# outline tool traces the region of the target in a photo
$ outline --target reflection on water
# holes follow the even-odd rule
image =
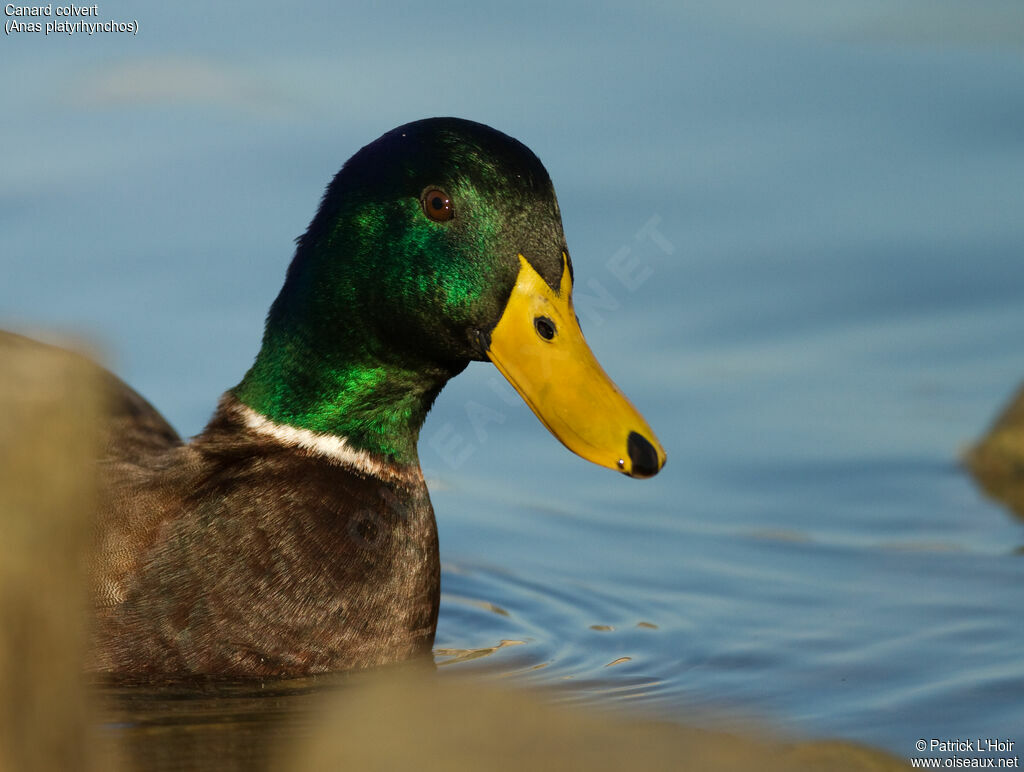
[[[294,681],[243,683],[196,680],[161,686],[148,684],[98,685],[93,690],[98,699],[101,721],[99,741],[117,748],[129,769],[161,770],[222,768],[255,769],[264,768],[278,744],[294,741],[306,734],[317,703],[316,697],[331,685],[312,679]]]
[[[526,641],[508,640],[502,640],[494,646],[471,649],[435,648],[434,655],[438,660],[439,666],[463,662],[488,656],[499,650],[508,646],[524,645]]]

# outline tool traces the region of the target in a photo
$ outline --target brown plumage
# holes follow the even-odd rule
[[[378,478],[345,466],[334,459],[256,433],[245,425],[231,396],[225,396],[205,430],[187,445],[147,401],[109,372],[100,369],[107,409],[103,454],[97,466],[101,493],[90,565],[95,610],[89,669],[112,674],[266,676],[298,675],[372,666],[431,652],[438,611],[440,575],[436,523],[420,468],[392,466]],[[10,348],[42,347],[46,344],[0,331],[0,362]]]
[[[437,619],[440,576],[436,524],[420,469],[403,469],[392,479],[373,478],[315,453],[256,434],[232,411],[233,399],[226,395],[207,428],[189,444],[183,444],[159,415],[141,397],[111,376],[112,406],[107,458],[102,462],[103,514],[92,572],[97,603],[92,668],[110,673],[210,673],[251,676],[294,675],[379,665],[430,651]]]

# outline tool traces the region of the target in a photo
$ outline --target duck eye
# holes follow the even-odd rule
[[[453,215],[452,203],[450,198],[444,191],[437,188],[429,188],[421,195],[421,202],[424,212],[428,218],[437,222],[443,222],[451,219]]]
[[[534,321],[534,325],[537,332],[544,340],[552,340],[556,334],[557,330],[555,323],[549,318],[545,316],[537,316]]]

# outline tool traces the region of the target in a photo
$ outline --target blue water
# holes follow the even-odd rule
[[[27,333],[70,332],[85,338],[185,434],[199,431],[220,392],[238,381],[257,350],[263,318],[326,182],[351,152],[395,125],[427,115],[452,114],[489,123],[529,144],[554,178],[576,271],[579,316],[598,357],[656,429],[670,457],[662,475],[640,483],[590,466],[558,446],[490,365],[474,365],[446,389],[423,431],[420,451],[438,515],[445,571],[437,657],[443,672],[479,670],[557,689],[560,697],[689,721],[708,715],[750,717],[798,736],[840,736],[910,754],[918,737],[1024,737],[1024,626],[1021,622],[1024,523],[979,492],[957,461],[1024,377],[1024,7],[1015,2],[758,3],[734,1],[709,8],[683,3],[362,4],[347,12],[329,4],[247,4],[245,14],[192,2],[138,10],[120,1],[100,5],[101,18],[139,19],[139,35],[7,36],[0,44],[5,86],[0,118],[0,325]]]

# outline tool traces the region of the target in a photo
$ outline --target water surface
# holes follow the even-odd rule
[[[445,573],[436,656],[442,673],[476,671],[555,689],[558,698],[686,721],[704,715],[752,717],[796,735],[852,738],[911,756],[918,737],[1018,737],[1024,718],[1024,627],[1020,620],[1024,524],[976,489],[957,460],[1024,376],[1023,360],[1024,20],[1015,3],[839,3],[834,5],[725,3],[712,10],[653,1],[638,7],[525,4],[510,7],[397,5],[346,12],[311,3],[292,11],[250,4],[245,16],[193,3],[145,10],[139,37],[5,38],[2,53],[9,80],[2,123],[0,320],[8,329],[72,331],[98,344],[110,363],[186,433],[198,432],[222,390],[237,382],[256,352],[263,317],[326,181],[353,151],[394,125],[428,115],[453,114],[487,122],[525,141],[544,159],[556,185],[576,269],[579,316],[599,359],[655,427],[670,456],[662,475],[641,483],[592,467],[559,447],[489,365],[474,365],[444,392],[422,432],[421,453],[439,522]],[[190,694],[175,719],[150,704],[151,719],[108,724],[128,742],[154,725],[214,726],[234,696]],[[144,13],[112,2],[101,9],[114,19]],[[254,709],[262,721],[282,708],[269,698]],[[124,698],[165,704],[143,690]]]

